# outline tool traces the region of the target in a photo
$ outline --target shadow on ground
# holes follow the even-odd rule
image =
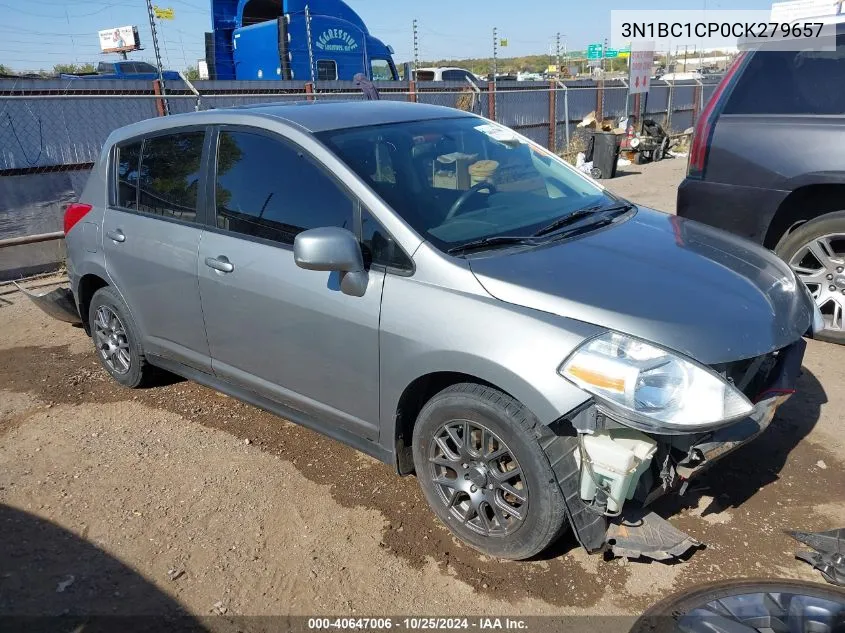
[[[132,569],[86,540],[48,521],[23,511],[0,504],[0,589],[0,630],[7,631],[161,631],[206,631],[204,627],[184,611],[180,604],[162,592]]]
[[[770,427],[756,439],[738,449],[721,460],[697,479],[691,481],[688,493],[682,497],[671,496],[661,501],[656,509],[663,516],[668,516],[685,507],[696,507],[703,493],[714,498],[702,512],[702,516],[718,513],[728,508],[740,507],[763,488],[779,479],[790,455],[815,426],[821,414],[821,407],[828,401],[823,387],[814,374],[806,368],[802,368],[802,373],[797,382],[796,393],[780,407]]]

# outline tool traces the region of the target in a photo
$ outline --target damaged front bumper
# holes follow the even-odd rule
[[[582,435],[606,432],[612,435],[613,429],[626,428],[622,422],[596,413],[595,405],[580,411],[576,417],[567,421],[577,432],[576,437],[558,437],[559,442],[549,441],[547,451],[567,502],[571,522],[580,543],[589,551],[607,551],[615,555],[635,558],[643,556],[659,560],[673,559],[702,544],[677,529],[647,508],[654,500],[670,492],[684,493],[689,480],[699,475],[725,456],[759,436],[771,423],[777,409],[794,391],[807,343],[801,339],[777,353],[774,366],[767,370],[765,380],[755,387],[754,408],[750,415],[728,426],[707,433],[667,436],[649,435],[658,445],[657,452],[621,510],[614,515],[602,503],[601,494],[594,499],[584,499],[580,494],[584,460],[576,457],[583,448]],[[562,433],[562,428],[553,429],[554,433]]]
[[[797,379],[801,371],[801,365],[806,347],[806,342],[802,339],[783,350],[772,373],[774,378],[756,398],[754,408],[751,414],[734,424],[701,437],[689,448],[686,456],[674,467],[681,480],[688,480],[709,468],[713,463],[759,436],[770,425],[779,406],[785,402],[794,392]]]

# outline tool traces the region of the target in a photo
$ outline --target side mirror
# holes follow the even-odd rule
[[[336,227],[321,227],[300,232],[294,239],[294,258],[298,267],[308,270],[340,272],[340,291],[352,296],[363,296],[367,286],[368,276],[364,266],[363,256],[360,245],[355,235],[348,230]]]

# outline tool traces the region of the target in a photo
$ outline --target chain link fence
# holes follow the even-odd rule
[[[64,207],[78,197],[107,137],[114,129],[149,118],[203,109],[308,100],[364,100],[364,95],[353,82],[241,81],[168,82],[164,90],[154,81],[0,79],[0,242],[7,238],[60,231]],[[653,82],[647,97],[630,95],[625,81],[519,82],[515,81],[485,82],[473,86],[465,82],[376,82],[381,99],[418,102],[462,109],[482,115],[515,129],[536,142],[570,159],[586,145],[587,130],[576,126],[588,114],[595,111],[597,119],[609,118],[617,120],[640,111],[670,131],[682,131],[692,126],[718,83],[718,77],[702,82]],[[49,242],[36,245],[0,248],[0,275],[11,266],[29,271],[48,261],[61,261],[63,245]]]

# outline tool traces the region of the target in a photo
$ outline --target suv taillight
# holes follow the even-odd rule
[[[700,115],[694,131],[688,166],[688,177],[697,178],[703,178],[711,138],[714,127],[725,101],[727,92],[747,56],[747,52],[740,52],[736,57],[726,73],[714,91]]]
[[[91,205],[80,203],[73,203],[66,208],[64,216],[64,234],[67,235],[70,231],[87,213],[91,211],[93,207]]]

